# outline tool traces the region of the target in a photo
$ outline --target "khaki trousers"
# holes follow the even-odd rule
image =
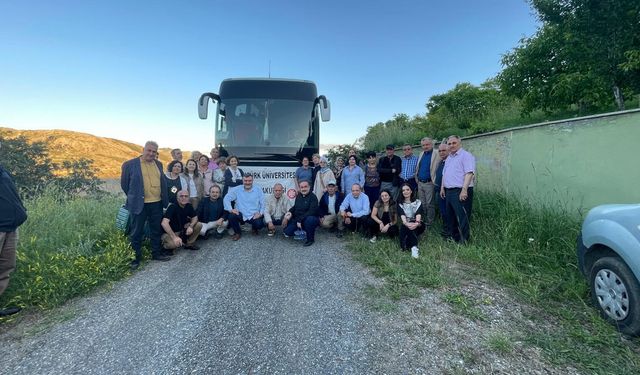
[[[323,228],[328,229],[332,228],[337,222],[337,229],[341,231],[345,229],[344,228],[343,219],[341,215],[337,214],[329,214],[324,216],[321,225]]]
[[[16,251],[18,239],[18,233],[17,230],[13,232],[0,232],[0,294],[1,296],[8,286],[9,282],[10,273],[14,271],[16,266]]]
[[[184,243],[185,237],[182,232],[175,232],[175,234],[183,239],[183,245],[188,246],[193,245],[197,239],[200,234],[202,226],[202,223],[198,222],[194,227],[191,235],[187,238],[186,243]],[[162,245],[164,249],[171,250],[176,249],[177,247],[169,234],[165,233],[161,237]]]
[[[423,183],[425,182],[418,182],[418,197],[421,202],[423,211],[426,216],[422,220],[428,227],[432,226],[435,216],[435,205],[434,203],[436,194],[434,184],[431,182]],[[436,193],[439,194],[439,191]]]

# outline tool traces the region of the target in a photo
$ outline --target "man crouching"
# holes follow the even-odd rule
[[[182,190],[177,193],[177,205],[173,204],[169,205],[165,213],[161,224],[165,232],[161,237],[163,247],[171,256],[173,250],[186,244],[185,249],[196,250],[200,248],[194,244],[200,233],[202,225],[199,221],[195,211],[189,200],[189,194],[187,190]]]

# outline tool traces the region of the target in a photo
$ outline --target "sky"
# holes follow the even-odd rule
[[[331,103],[332,120],[321,125],[321,144],[350,144],[365,134],[367,127],[387,120],[397,113],[424,114],[429,96],[446,92],[460,82],[481,83],[499,73],[501,56],[515,47],[520,39],[536,32],[537,21],[528,3],[520,0],[325,1],[237,0],[132,1],[0,0],[0,126],[21,129],[65,129],[124,140],[142,145],[147,140],[155,140],[163,147],[207,151],[213,144],[213,121],[198,120],[197,100],[202,92],[217,92],[221,80],[234,77],[267,77],[271,66],[271,77],[312,80]]]

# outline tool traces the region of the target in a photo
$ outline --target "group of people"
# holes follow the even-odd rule
[[[253,175],[242,171],[236,156],[220,156],[218,148],[211,149],[211,157],[194,152],[184,165],[181,150],[174,149],[166,173],[157,159],[158,144],[150,141],[145,144],[143,154],[124,163],[122,167],[121,186],[127,197],[126,207],[131,215],[131,245],[136,255],[131,267],[137,268],[141,259],[141,245],[146,223],[151,241],[152,259],[166,262],[178,247],[197,250],[197,238],[222,237],[227,230],[235,242],[242,237],[242,225],[250,226],[254,236],[266,227],[267,236],[274,236],[279,226],[285,237],[302,237],[304,246],[314,245],[316,228],[321,227],[337,232],[337,237],[342,237],[346,231],[363,233],[374,243],[381,236],[398,237],[402,251],[411,251],[413,257],[419,257],[418,245],[421,234],[433,225],[436,201],[444,222],[443,236],[464,244],[469,238],[469,224],[475,172],[475,158],[463,149],[459,137],[451,136],[434,151],[432,138],[421,139],[422,152],[416,157],[410,145],[403,146],[403,157],[396,156],[393,144],[386,147],[386,154],[378,159],[375,153],[368,153],[366,163],[359,163],[355,152],[348,156],[346,166],[336,159],[336,169],[329,168],[327,159],[316,154],[310,159],[304,157],[295,173],[296,198],[292,201],[284,193],[284,186],[277,182],[273,187],[273,193],[265,196],[261,187],[255,185]]]

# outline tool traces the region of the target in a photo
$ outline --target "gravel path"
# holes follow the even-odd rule
[[[152,262],[125,281],[117,284],[112,290],[72,303],[80,312],[77,317],[62,323],[35,337],[0,337],[10,343],[0,349],[1,373],[26,374],[51,373],[213,373],[363,373],[370,367],[371,356],[367,330],[368,314],[356,300],[363,273],[341,249],[343,244],[324,234],[313,247],[305,248],[298,242],[282,238],[256,237],[245,233],[240,241],[210,240],[204,243],[200,251],[181,251],[169,263]]]
[[[112,288],[72,302],[42,317],[28,318],[0,334],[0,374],[383,374],[461,374],[465,373],[540,374],[578,373],[573,369],[557,369],[546,364],[537,350],[523,347],[506,356],[491,352],[486,345],[487,336],[499,331],[508,334],[524,323],[523,310],[503,291],[478,283],[467,284],[463,291],[471,296],[494,299],[485,312],[487,321],[475,321],[456,314],[442,299],[443,290],[423,291],[420,298],[392,303],[396,307],[385,313],[371,308],[379,298],[363,292],[365,287],[379,286],[383,283],[352,260],[342,241],[320,231],[314,246],[305,248],[293,240],[246,234],[236,243],[228,238],[204,242],[201,251],[181,251],[169,262],[152,262]]]

